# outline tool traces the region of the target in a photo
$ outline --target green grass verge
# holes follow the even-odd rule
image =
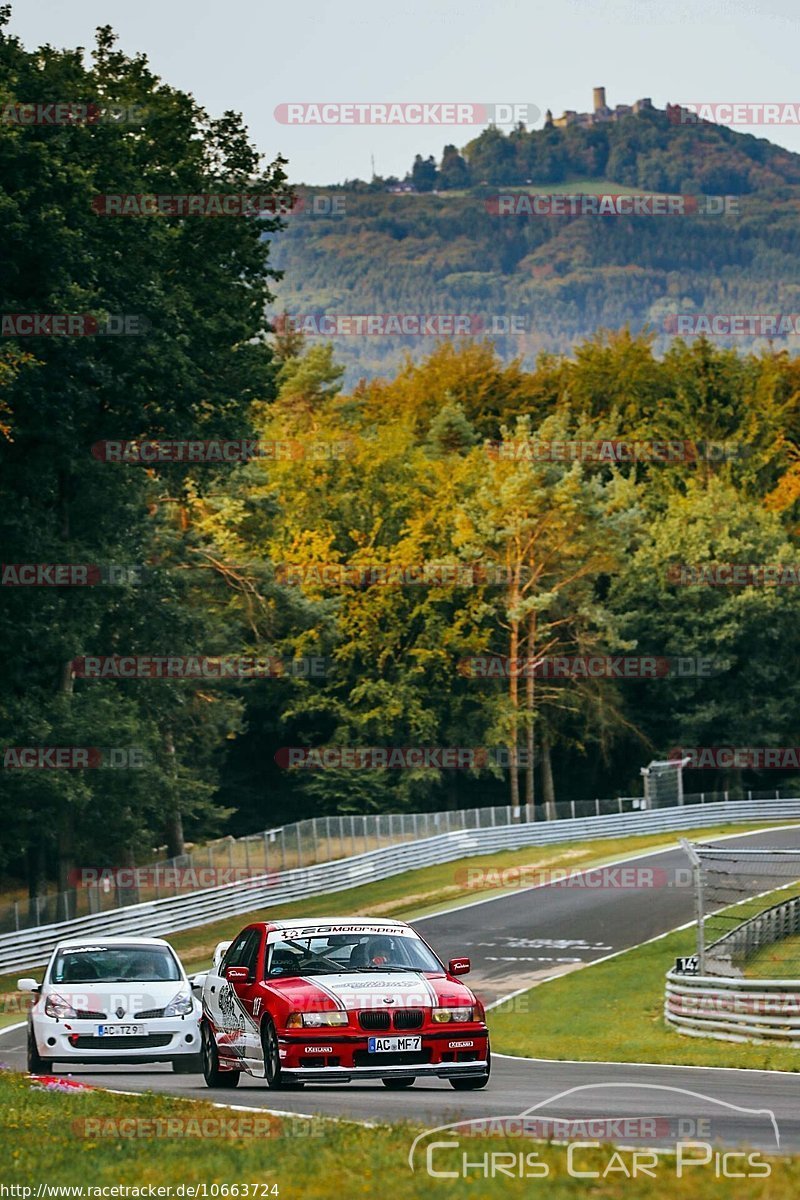
[[[93,1194],[87,1189],[118,1186],[142,1188],[206,1184],[238,1185],[223,1194],[245,1196],[242,1184],[250,1184],[249,1199],[312,1200],[391,1196],[393,1200],[461,1200],[465,1197],[531,1197],[539,1186],[549,1200],[571,1200],[587,1193],[587,1180],[568,1176],[566,1147],[510,1138],[465,1139],[461,1144],[471,1162],[502,1150],[516,1156],[535,1153],[548,1170],[548,1178],[512,1178],[501,1173],[492,1181],[473,1169],[467,1178],[432,1178],[425,1170],[423,1155],[413,1174],[408,1165],[409,1146],[421,1128],[406,1124],[373,1127],[313,1118],[270,1119],[263,1113],[228,1112],[203,1101],[194,1102],[153,1094],[124,1096],[98,1091],[67,1094],[34,1089],[26,1077],[0,1072],[0,1109],[5,1136],[0,1140],[0,1177],[5,1185],[27,1186],[35,1197],[37,1184],[81,1187],[85,1198]],[[632,1153],[622,1151],[616,1160],[608,1147],[581,1151],[575,1165],[581,1170],[602,1172],[612,1163],[608,1177],[589,1182],[591,1194],[604,1199],[661,1200],[731,1200],[731,1179],[717,1178],[713,1166],[693,1168],[677,1179],[674,1156],[660,1157],[653,1178],[626,1179],[618,1163],[632,1164]],[[752,1200],[793,1200],[800,1192],[800,1159],[770,1159],[770,1177],[749,1179],[735,1190]],[[222,1137],[207,1133],[222,1120],[253,1122],[247,1133],[228,1130]],[[433,1166],[446,1169],[462,1164],[459,1151],[439,1152]],[[172,1136],[132,1136],[137,1118],[148,1123],[146,1129],[174,1130]],[[183,1122],[181,1128],[194,1136],[175,1136],[176,1122]]]
[[[345,915],[392,916],[406,920],[457,906],[465,901],[514,892],[514,888],[473,888],[464,883],[465,872],[474,867],[486,871],[517,867],[532,869],[557,868],[578,869],[597,865],[646,851],[672,848],[677,837],[704,839],[768,828],[776,822],[755,822],[744,825],[732,824],[711,827],[631,837],[595,839],[474,856],[409,872],[343,891],[278,906],[271,906],[167,936],[189,972],[208,967],[217,942],[231,939],[250,920],[308,916],[323,917]],[[0,976],[0,1029],[25,1018],[29,999],[16,992],[15,983],[21,972]],[[42,967],[21,973],[41,977]]]
[[[747,963],[744,969],[746,976],[764,979],[800,979],[800,935],[786,938],[757,952]],[[796,886],[792,892],[796,894]]]
[[[694,925],[566,975],[534,987],[488,1013],[494,1051],[503,1053],[554,1059],[637,1062],[682,1065],[750,1068],[796,1071],[800,1068],[800,1051],[785,1046],[757,1045],[695,1038],[677,1033],[663,1019],[665,975],[677,956],[694,953],[695,945]]]

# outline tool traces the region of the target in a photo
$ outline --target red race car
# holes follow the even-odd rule
[[[305,1081],[339,1083],[362,1079],[380,1079],[387,1088],[407,1088],[418,1078],[446,1078],[456,1090],[485,1087],[490,1075],[489,1037],[482,1006],[469,988],[454,977],[470,971],[468,958],[451,959],[447,970],[421,937],[405,922],[352,919],[305,919],[248,925],[231,943],[222,961],[194,983],[204,989],[201,1037],[204,1078],[210,1087],[236,1087],[242,1072],[265,1078],[269,1087],[301,1086]]]

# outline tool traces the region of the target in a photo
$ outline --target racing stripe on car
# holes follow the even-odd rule
[[[303,983],[312,987],[317,987],[326,994],[329,998],[335,1002],[336,1006],[339,1011],[347,1011],[343,1000],[321,982],[320,978],[315,976],[312,980],[306,977],[301,977]]]

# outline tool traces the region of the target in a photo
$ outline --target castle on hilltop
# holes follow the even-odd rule
[[[579,113],[574,110],[566,110],[560,118],[553,118],[551,110],[547,110],[545,120],[545,128],[562,128],[573,125],[586,126],[617,120],[626,116],[639,114],[654,107],[650,98],[639,99],[632,105],[617,104],[613,109],[606,105],[605,87],[594,87],[593,92],[593,111],[588,113]]]

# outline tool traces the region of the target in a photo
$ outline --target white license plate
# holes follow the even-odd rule
[[[97,1026],[97,1037],[115,1037],[136,1036],[142,1034],[144,1028],[140,1025],[132,1024],[106,1025],[102,1024]]]
[[[368,1053],[376,1053],[412,1052],[421,1050],[421,1036],[409,1036],[405,1037],[369,1037],[368,1042]]]

